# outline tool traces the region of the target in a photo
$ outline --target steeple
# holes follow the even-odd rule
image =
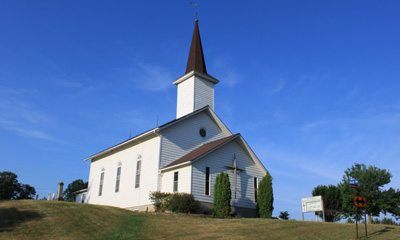
[[[185,74],[173,82],[177,87],[177,118],[184,116],[203,107],[208,106],[214,111],[214,87],[219,81],[207,73],[199,30],[198,21],[195,20],[194,30],[191,43]]]
[[[186,74],[192,71],[195,71],[199,73],[207,74],[207,73],[204,56],[202,46],[201,40],[198,23],[198,20],[196,19],[191,43],[189,55],[186,68],[185,74]]]

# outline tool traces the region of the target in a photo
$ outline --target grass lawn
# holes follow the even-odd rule
[[[293,221],[284,221],[264,219],[216,219],[208,217],[167,214],[135,213],[131,211],[110,207],[50,201],[0,201],[0,239],[268,239],[272,240],[277,239],[302,239],[306,240],[321,239],[343,240],[348,239],[354,239],[354,226],[346,224],[320,223]],[[370,239],[395,240],[400,240],[400,227],[381,225],[372,225],[369,229]]]

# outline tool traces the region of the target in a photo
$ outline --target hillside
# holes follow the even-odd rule
[[[302,239],[306,240],[319,239],[354,239],[354,226],[345,224],[318,223],[294,221],[286,221],[259,219],[217,219],[206,217],[165,214],[135,213],[118,208],[61,202],[45,201],[1,201],[0,206],[0,239],[272,239]],[[371,239],[393,240],[400,239],[400,227],[380,225],[374,225],[369,230]]]

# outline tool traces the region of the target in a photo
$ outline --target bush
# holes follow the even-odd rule
[[[281,213],[280,211],[279,218],[280,219],[285,220],[289,220],[289,215],[288,211],[282,211]]]
[[[175,193],[171,195],[170,196],[167,207],[170,211],[174,212],[183,213],[190,213],[195,212],[198,208],[198,202],[194,199],[193,195],[185,193]]]
[[[381,224],[390,225],[400,225],[397,223],[392,219],[384,217],[380,222]]]
[[[151,192],[150,195],[150,199],[153,204],[154,207],[156,212],[165,212],[166,209],[167,211],[169,204],[169,199],[170,199],[172,194],[170,193],[158,192]]]
[[[271,176],[268,172],[262,179],[259,185],[259,187],[257,197],[257,208],[259,212],[258,212],[260,217],[265,218],[270,218],[272,217],[273,207],[273,195],[272,182],[272,178]]]
[[[182,193],[173,193],[155,192],[151,192],[150,197],[156,212],[164,212],[167,210],[178,213],[190,213],[195,212],[198,208],[199,204],[194,198],[192,194]]]
[[[229,177],[227,173],[222,173],[218,174],[215,181],[216,181],[214,187],[214,202],[213,206],[214,216],[219,217],[226,217],[230,216],[231,208],[230,204],[231,198],[231,191],[230,186]]]

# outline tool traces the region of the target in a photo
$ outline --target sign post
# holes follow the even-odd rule
[[[354,189],[354,193],[355,199],[358,194],[358,180],[350,177],[349,180],[349,186]],[[356,239],[358,239],[358,208],[356,204],[355,205],[355,200],[354,198],[355,212],[355,216],[356,232]]]
[[[365,209],[367,202],[365,197],[359,196],[355,196],[354,199],[354,204],[356,211],[356,229],[357,233],[356,236],[358,240],[358,223],[357,225],[358,219],[358,208],[363,208]],[[366,213],[364,209],[365,221],[365,232],[367,238],[367,235],[368,237],[367,232]]]
[[[365,230],[365,234],[366,238],[368,238],[367,223],[366,210],[364,210],[364,218]]]
[[[302,218],[304,222],[304,213],[309,212],[322,212],[323,220],[325,223],[325,216],[324,207],[323,203],[322,196],[317,196],[313,197],[301,198],[302,204]]]

